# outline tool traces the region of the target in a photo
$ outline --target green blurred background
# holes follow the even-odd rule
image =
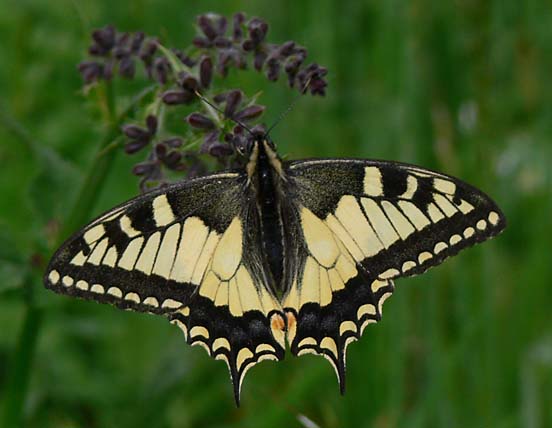
[[[20,408],[24,427],[377,427],[552,427],[552,177],[552,10],[547,0],[505,0],[446,2],[435,0],[390,1],[268,0],[244,1],[93,1],[0,0],[0,418],[0,426],[17,423]],[[67,217],[105,130],[95,97],[84,98],[76,65],[85,55],[91,29],[111,23],[121,30],[143,30],[176,46],[186,46],[193,35],[193,16],[211,10],[227,15],[240,10],[269,20],[271,41],[295,40],[309,47],[309,58],[330,68],[328,97],[303,99],[272,134],[281,152],[291,158],[345,156],[391,159],[414,163],[460,177],[491,194],[507,215],[510,225],[499,238],[465,252],[421,277],[397,281],[397,291],[386,305],[382,322],[367,329],[362,340],[348,349],[348,392],[341,398],[333,371],[323,358],[308,356],[261,364],[249,373],[244,383],[241,408],[235,409],[225,364],[209,359],[201,348],[188,348],[179,331],[163,319],[55,295],[42,288],[40,270],[52,247],[57,225]],[[95,204],[84,215],[82,222],[137,194],[137,180],[128,172],[135,160],[118,153]],[[239,83],[249,94],[264,91],[259,101],[269,107],[265,119],[270,123],[295,96],[282,82],[273,85],[252,72],[243,74]],[[114,89],[125,92],[125,84],[117,82]]]

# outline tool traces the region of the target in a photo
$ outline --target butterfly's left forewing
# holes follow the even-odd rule
[[[134,199],[104,214],[67,241],[52,258],[45,277],[46,286],[56,292],[116,305],[121,308],[163,314],[181,328],[190,344],[203,346],[213,358],[224,360],[228,364],[233,382],[235,396],[238,401],[242,381],[246,371],[262,359],[283,359],[284,349],[283,321],[279,304],[267,285],[257,237],[258,226],[250,213],[254,206],[243,175],[229,173],[210,176],[170,186]]]
[[[290,211],[291,222],[297,225],[296,262],[290,270],[288,291],[282,303],[288,318],[288,339],[293,354],[316,353],[328,359],[334,366],[343,391],[345,376],[345,356],[347,345],[360,337],[366,325],[381,320],[382,304],[394,291],[393,279],[420,273],[464,248],[494,236],[505,227],[505,218],[494,202],[480,191],[454,178],[410,165],[386,162],[353,160],[314,160],[293,162],[289,167],[289,193],[294,195],[295,209]]]

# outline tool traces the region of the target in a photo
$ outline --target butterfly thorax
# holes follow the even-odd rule
[[[265,140],[255,140],[247,167],[249,181],[253,187],[256,197],[256,204],[261,234],[261,243],[265,260],[271,275],[272,288],[279,295],[283,295],[284,262],[284,232],[282,218],[281,199],[282,191],[281,187],[283,175],[282,164],[271,144]]]

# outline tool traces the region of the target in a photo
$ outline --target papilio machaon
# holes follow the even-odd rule
[[[258,137],[250,146],[247,165],[243,170],[224,172],[184,181],[147,193],[106,212],[69,239],[54,255],[45,274],[46,286],[56,292],[116,305],[121,308],[163,315],[180,328],[190,344],[203,346],[211,357],[227,362],[238,404],[244,373],[263,359],[282,360],[287,342],[293,355],[312,353],[324,356],[335,369],[342,392],[345,384],[345,357],[347,345],[360,338],[366,326],[381,319],[383,302],[393,293],[395,278],[419,274],[464,248],[494,236],[505,228],[505,218],[495,203],[481,191],[447,175],[401,163],[369,160],[335,159],[282,162],[269,139]]]

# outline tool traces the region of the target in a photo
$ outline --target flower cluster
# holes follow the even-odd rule
[[[278,81],[282,74],[286,75],[289,87],[316,95],[325,95],[327,70],[315,63],[306,64],[307,49],[291,40],[279,45],[267,42],[268,23],[256,17],[248,19],[244,13],[236,13],[229,24],[227,17],[208,13],[197,17],[198,32],[189,46],[183,49],[167,49],[156,39],[141,32],[120,33],[111,25],[92,32],[92,43],[88,52],[92,58],[79,64],[79,70],[86,84],[112,79],[116,75],[129,79],[135,78],[141,68],[145,78],[154,82],[157,88],[146,115],[145,125],[127,124],[122,129],[127,139],[124,150],[131,155],[147,149],[147,157],[133,168],[133,173],[141,177],[141,186],[143,190],[155,185],[161,185],[169,179],[168,170],[183,171],[189,176],[207,173],[213,162],[220,167],[231,167],[239,164],[253,135],[264,131],[264,127],[255,124],[265,111],[265,107],[248,98],[242,90],[223,88],[221,84],[232,69],[243,70],[253,69],[264,74],[269,81]],[[188,107],[192,111],[184,118],[190,129],[185,136],[174,137],[165,127],[169,113],[182,114],[181,107]]]

